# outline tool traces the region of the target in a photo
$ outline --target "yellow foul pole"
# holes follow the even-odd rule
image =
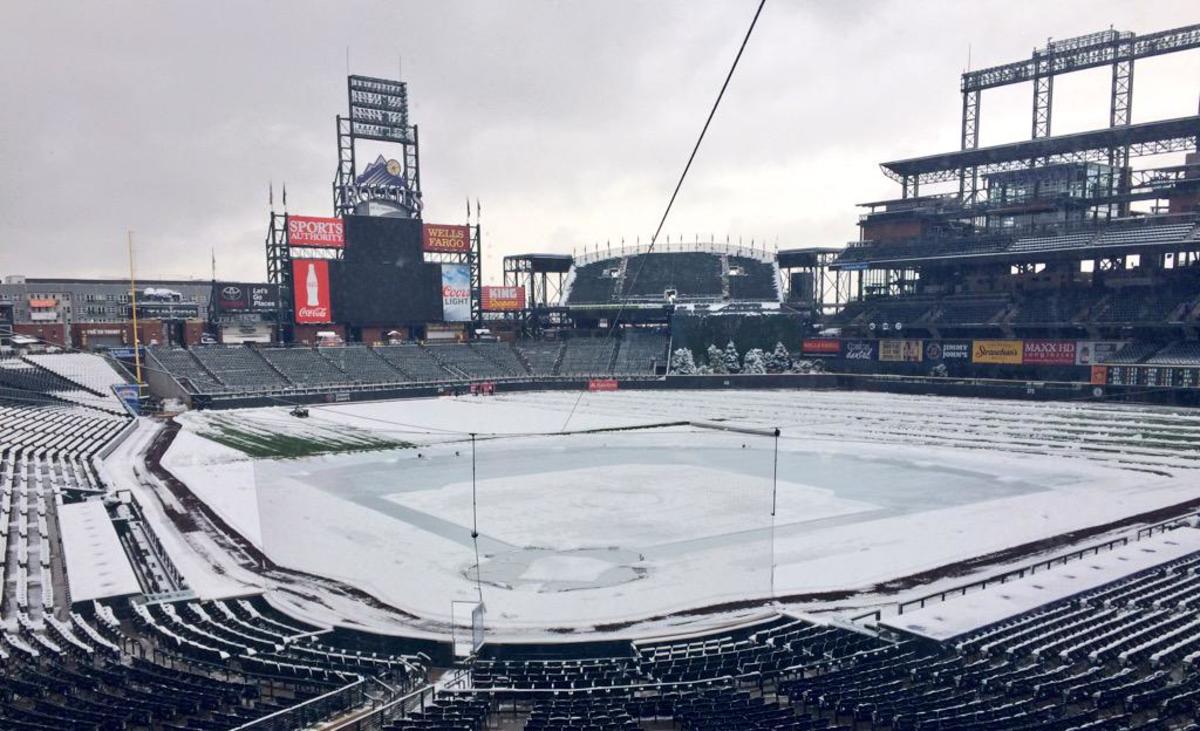
[[[130,275],[130,295],[132,318],[135,368],[135,378],[140,390],[143,381],[141,364],[136,293],[136,283],[134,265],[134,251],[132,233],[131,229],[128,233],[128,244]]]

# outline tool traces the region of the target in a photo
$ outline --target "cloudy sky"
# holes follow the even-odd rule
[[[466,197],[482,201],[486,280],[497,280],[504,254],[569,251],[649,237],[755,8],[754,0],[443,2],[122,2],[5,2],[0,20],[0,274],[123,276],[126,230],[134,230],[141,276],[208,278],[212,251],[220,278],[262,279],[268,180],[287,184],[291,212],[327,214],[336,155],[334,116],[344,110],[347,46],[351,73],[402,77],[409,85],[411,119],[420,126],[426,221],[461,222]],[[666,229],[672,239],[715,236],[789,246],[840,243],[855,237],[856,203],[897,195],[878,162],[957,148],[961,71],[1026,58],[1034,45],[1110,27],[1144,32],[1200,22],[1200,7],[1192,0],[942,2],[770,0]],[[1195,114],[1200,93],[1200,51],[1138,62],[1133,121]],[[1060,77],[1055,88],[1054,133],[1107,125],[1107,69]],[[1031,89],[1026,85],[984,93],[981,142],[988,145],[1028,137]]]

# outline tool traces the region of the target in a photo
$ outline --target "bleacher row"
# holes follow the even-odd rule
[[[20,356],[0,356],[0,388],[16,392],[24,400],[72,403],[110,413],[124,415],[126,411],[111,389],[112,385],[127,382],[104,358],[88,354],[61,353]]]
[[[901,324],[904,328],[1003,327],[1024,328],[1180,324],[1200,322],[1200,287],[1195,284],[1180,284],[1176,286],[1142,286],[1117,289],[1066,289],[1011,296],[994,294],[937,296],[914,295],[874,298],[849,302],[830,324],[861,327]]]
[[[487,657],[474,662],[471,689],[443,693],[421,718],[452,718],[450,725],[401,721],[393,729],[481,728],[485,714],[462,712],[487,705],[494,711],[509,704],[531,730],[634,728],[653,721],[687,729],[802,729],[884,727],[895,729],[1148,729],[1193,728],[1200,708],[1200,554],[1191,554],[944,643],[787,618],[722,635],[671,642],[637,642],[613,656],[566,659]]]
[[[61,611],[36,622],[22,618],[0,641],[0,719],[5,729],[194,729],[215,731],[230,729],[277,713],[282,722],[262,728],[294,728],[298,725],[282,711],[305,703],[308,718],[323,718],[348,710],[363,698],[339,692],[369,675],[403,690],[424,682],[429,658],[365,654],[319,643],[322,628],[306,626],[247,599],[216,602],[144,605],[131,601],[128,620],[120,620],[111,605],[93,603],[86,614]]]
[[[344,712],[364,701],[362,693],[349,692],[370,676],[401,692],[425,681],[428,657],[362,653],[333,644],[328,628],[309,625],[281,615],[262,599],[148,603],[140,596],[115,606],[91,601],[72,612],[56,519],[59,506],[82,499],[98,499],[106,490],[91,460],[129,423],[129,416],[101,408],[32,399],[38,392],[9,388],[0,398],[0,619],[0,728],[21,730],[98,729],[208,730],[231,729],[261,718],[263,729],[287,729]],[[37,378],[70,378],[88,370],[107,381],[101,358],[88,365],[69,355],[69,363],[49,363]],[[145,546],[126,546],[126,550],[148,550]],[[86,377],[73,386],[88,386]]]
[[[320,347],[265,348],[209,346],[188,349],[157,347],[150,348],[150,366],[170,373],[190,394],[215,394],[342,386],[432,383],[553,376],[602,375],[651,375],[667,358],[668,337],[658,333],[627,331],[619,337],[573,338],[560,341],[523,341],[518,343],[480,342],[465,344]]]
[[[0,589],[0,608],[6,617],[19,613],[39,617],[56,606],[61,590],[56,588],[52,566],[60,551],[57,532],[56,509],[63,501],[102,493],[103,489],[90,458],[127,423],[127,419],[104,410],[53,403],[41,405],[20,401],[5,403],[0,398]]]
[[[1191,244],[1200,238],[1200,225],[1193,220],[1180,222],[1177,218],[1151,219],[1116,223],[1107,226],[1053,234],[1022,236],[983,234],[962,238],[876,243],[858,242],[846,248],[838,258],[840,264],[851,263],[903,261],[988,255],[1047,253],[1066,251],[1096,251],[1099,256],[1107,249],[1120,249]]]
[[[667,292],[674,292],[675,302],[746,301],[775,302],[780,300],[779,275],[774,264],[754,257],[700,252],[656,252],[604,259],[574,267],[566,303],[571,306],[605,304],[621,302],[664,302]]]

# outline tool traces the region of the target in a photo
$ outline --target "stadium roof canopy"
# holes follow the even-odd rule
[[[530,266],[532,271],[539,272],[543,271],[550,272],[568,272],[574,261],[574,257],[567,254],[529,253],[528,254],[512,255],[505,258],[509,259],[526,261]]]
[[[957,179],[960,170],[978,168],[981,174],[1028,167],[1030,159],[1045,160],[1045,164],[1107,160],[1108,150],[1130,146],[1130,156],[1138,156],[1195,149],[1200,131],[1200,115],[1185,117],[1030,140],[882,163],[881,168],[888,177],[898,181],[915,179],[919,183],[934,183]]]
[[[844,251],[845,245],[839,246],[819,246],[783,249],[776,252],[776,260],[780,267],[787,268],[814,267],[823,264],[822,259],[830,257]]]

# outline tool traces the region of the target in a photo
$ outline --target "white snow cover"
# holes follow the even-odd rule
[[[946,602],[936,602],[880,622],[881,626],[939,641],[946,641],[995,624],[1053,602],[1072,597],[1147,569],[1200,551],[1200,530],[1186,528],[1156,535],[1124,546],[960,596],[951,596]]]
[[[54,394],[82,404],[96,406],[125,413],[123,405],[112,391],[114,385],[126,382],[102,356],[88,353],[57,353],[55,354],[29,354],[25,359],[58,375],[95,392],[82,391],[62,392]]]
[[[346,581],[407,612],[436,621],[448,620],[451,599],[473,599],[476,590],[471,516],[469,430],[479,433],[476,482],[483,588],[490,632],[515,635],[546,627],[591,628],[728,602],[768,598],[774,564],[775,597],[871,588],[882,582],[1198,497],[1194,441],[1200,438],[1200,417],[1190,412],[1081,403],[1044,404],[857,393],[785,391],[685,392],[642,391],[586,394],[559,392],[314,406],[310,420],[294,419],[283,408],[192,414],[163,463],[229,522],[281,565]],[[415,448],[284,460],[254,460],[195,435],[212,418],[238,419],[255,429],[314,436],[353,428],[421,445]],[[771,530],[771,439],[686,427],[562,436],[558,431],[668,422],[681,419],[721,420],[739,426],[781,428],[777,514]]]
[[[58,509],[58,518],[65,559],[69,593],[72,603],[137,594],[141,591],[137,578],[120,544],[119,539],[103,504],[99,501],[93,500],[73,504],[61,505]]]

